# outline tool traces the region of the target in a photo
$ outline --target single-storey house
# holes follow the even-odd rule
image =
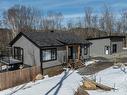
[[[93,57],[101,56],[104,57],[109,57],[109,55],[110,55],[121,52],[123,49],[125,36],[107,36],[103,37],[99,37],[86,39],[92,43],[92,45],[90,47],[90,55]]]
[[[81,38],[77,36],[72,33],[66,32],[58,32],[52,31],[50,32],[20,32],[10,43],[11,48],[12,46],[12,52],[14,56],[14,58],[20,60],[25,64],[32,66],[33,65],[41,66],[44,72],[45,69],[52,68],[56,66],[62,65],[65,61],[67,64],[70,59],[76,59],[78,62],[82,56],[83,59],[85,59],[89,58],[89,48],[90,44],[88,41]]]

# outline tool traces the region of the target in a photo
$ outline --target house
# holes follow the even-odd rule
[[[92,38],[86,39],[92,43],[92,45],[90,47],[90,55],[93,57],[101,56],[104,57],[112,57],[108,55],[110,55],[121,52],[123,49],[125,36],[106,36],[104,37],[103,37]]]
[[[56,32],[52,31],[50,32],[20,32],[10,43],[11,48],[12,46],[12,52],[14,56],[14,58],[20,60],[25,64],[32,66],[33,65],[41,66],[41,67],[43,70],[50,69],[57,66],[61,66],[64,62],[68,63],[70,59],[76,59],[78,62],[82,56],[83,59],[85,59],[89,58],[89,49],[90,43],[87,41],[77,36],[72,33],[64,32]]]

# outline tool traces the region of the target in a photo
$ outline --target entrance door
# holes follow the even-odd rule
[[[116,53],[117,51],[117,44],[113,44],[112,47],[112,53]]]
[[[68,58],[71,59],[77,59],[77,48],[78,50],[77,46],[69,46],[68,51]]]
[[[105,46],[105,54],[108,55],[110,51],[110,47],[109,46]]]
[[[69,59],[73,59],[73,46],[70,46],[68,49],[68,57]]]

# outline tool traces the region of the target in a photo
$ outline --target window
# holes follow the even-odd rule
[[[84,46],[84,55],[87,55],[88,54],[88,50],[87,46]]]
[[[57,58],[57,50],[55,49],[44,49],[46,50],[42,50],[42,61],[50,61],[58,59]]]
[[[117,44],[113,44],[112,47],[112,53],[116,53],[117,51]]]
[[[19,47],[14,47],[14,57],[15,59],[23,61],[23,49]]]

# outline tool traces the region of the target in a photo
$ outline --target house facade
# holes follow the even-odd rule
[[[123,51],[124,43],[125,36],[105,36],[107,37],[102,37],[94,38],[86,39],[92,43],[92,45],[90,47],[90,55],[93,57],[101,56],[106,57],[110,57],[110,55],[121,52]]]
[[[85,59],[89,58],[90,55],[89,50],[90,43],[87,41],[73,34],[64,32],[20,32],[10,43],[11,46],[13,50],[12,51],[15,58],[19,60],[22,60],[24,64],[32,66],[34,65],[41,66],[41,67],[43,70],[49,68],[50,68],[61,65],[64,63],[68,63],[70,59],[76,59],[78,62],[81,58]]]

